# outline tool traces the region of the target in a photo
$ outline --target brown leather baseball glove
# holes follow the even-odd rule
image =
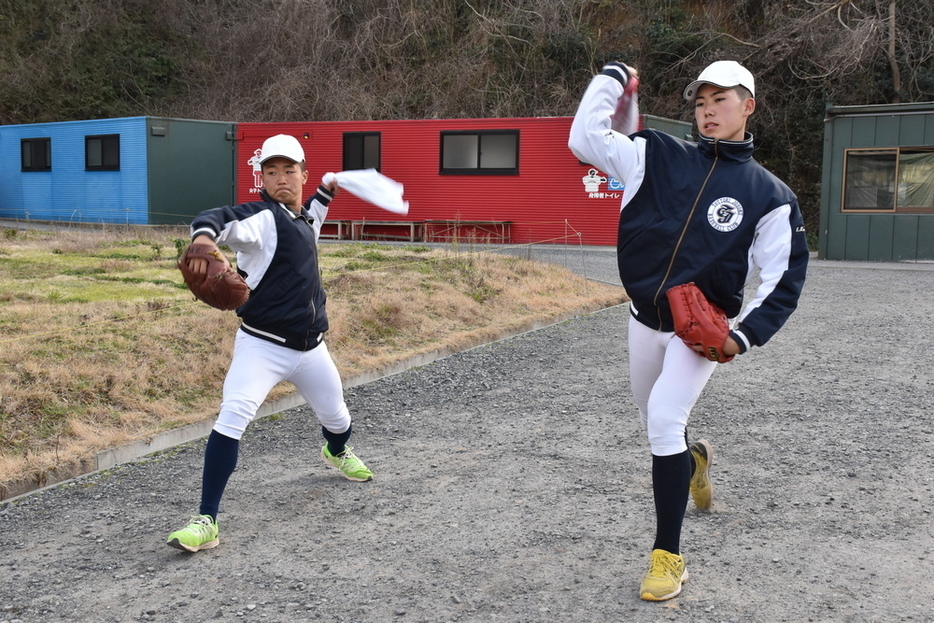
[[[698,344],[703,348],[697,354],[712,361],[723,363],[730,361],[735,357],[724,355],[723,345],[730,332],[729,322],[724,311],[714,304],[709,302],[705,296],[694,283],[690,282],[670,289],[666,292],[672,315],[676,334],[684,343],[693,348]]]
[[[187,286],[197,299],[213,307],[223,310],[233,310],[243,305],[249,298],[250,290],[243,278],[235,271],[221,252],[216,246],[203,244],[190,244],[180,258],[178,265]]]

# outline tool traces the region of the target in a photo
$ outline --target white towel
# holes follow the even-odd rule
[[[624,92],[618,101],[614,114],[611,115],[611,129],[626,135],[630,135],[639,130],[638,82],[637,77],[630,77]]]
[[[390,212],[404,215],[408,213],[409,203],[403,199],[403,185],[380,173],[374,169],[364,169],[360,170],[351,170],[334,173],[326,173],[322,178],[322,183],[326,185],[336,179],[339,187],[362,199]]]

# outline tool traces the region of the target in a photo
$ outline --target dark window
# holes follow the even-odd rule
[[[86,154],[86,171],[115,170],[120,170],[120,135],[116,134],[107,135],[85,136]]]
[[[496,130],[494,131],[450,131],[441,133],[441,158],[440,173],[445,174],[478,175],[518,175],[518,152],[519,130]]]
[[[343,134],[343,170],[370,169],[380,170],[381,134],[377,132],[365,133],[363,131]]]
[[[25,172],[30,171],[49,171],[52,169],[51,162],[51,138],[39,138],[21,139],[21,170]]]
[[[843,211],[902,212],[925,213],[934,212],[934,148],[888,148],[884,149],[860,149],[846,150],[845,159]]]

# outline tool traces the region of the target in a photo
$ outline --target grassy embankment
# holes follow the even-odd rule
[[[238,321],[233,312],[221,312],[193,300],[174,264],[188,236],[184,228],[118,228],[109,231],[73,229],[63,232],[0,230],[0,488],[14,480],[33,479],[41,485],[49,471],[99,451],[214,416]],[[370,372],[421,354],[466,348],[551,320],[624,302],[623,289],[584,280],[563,268],[490,252],[489,246],[455,245],[449,249],[364,243],[322,244],[321,261],[331,327],[327,342],[344,378]],[[292,388],[287,383],[276,388],[270,398],[285,396]]]

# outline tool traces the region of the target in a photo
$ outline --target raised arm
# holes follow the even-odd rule
[[[635,70],[621,63],[611,63],[603,67],[602,72],[593,78],[582,99],[572,123],[568,146],[578,159],[594,166],[624,182],[636,176],[642,166],[642,157],[636,143],[626,135],[613,129],[613,116],[630,81],[635,79]],[[638,114],[636,109],[629,114]]]

